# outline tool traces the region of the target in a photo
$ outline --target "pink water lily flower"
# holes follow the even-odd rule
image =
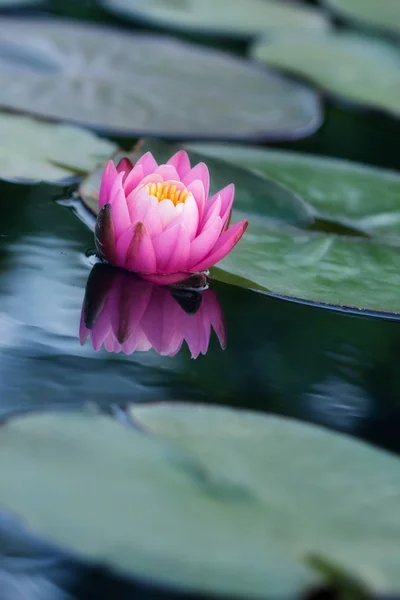
[[[222,311],[215,293],[209,289],[202,292],[191,292],[158,285],[142,279],[131,273],[103,264],[97,264],[92,270],[88,280],[82,311],[80,327],[80,340],[82,345],[89,336],[95,352],[103,346],[108,352],[131,354],[136,351],[147,351],[153,348],[159,355],[172,356],[177,355],[185,340],[189,348],[192,358],[196,358],[201,354],[207,354],[212,327],[216,333],[222,348],[226,347],[226,333]]]
[[[107,163],[102,179],[99,198],[99,213],[96,225],[96,245],[99,256],[108,262],[139,274],[145,278],[156,283],[171,284],[187,278],[189,274],[206,270],[226,256],[239,241],[247,226],[245,219],[229,228],[235,185],[229,185],[209,198],[209,170],[203,162],[192,168],[186,151],[179,151],[160,167],[150,152],[143,155],[134,165],[127,159],[123,159],[116,167],[112,160]]]

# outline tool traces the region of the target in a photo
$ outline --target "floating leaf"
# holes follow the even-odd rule
[[[398,33],[400,32],[400,8],[398,0],[325,0],[327,7],[332,9],[335,13],[347,19],[351,20],[380,29],[391,31]]]
[[[202,144],[190,144],[188,148],[205,155],[225,160],[243,168],[247,168],[272,179],[288,188],[316,210],[320,219],[335,219],[339,222],[346,222],[355,228],[370,234],[387,234],[400,236],[400,174],[387,170],[367,166],[343,160],[325,158],[317,156],[234,145]]]
[[[0,106],[29,112],[42,116],[82,123],[96,129],[132,136],[145,132],[159,136],[241,139],[283,139],[300,137],[311,133],[319,126],[321,119],[318,97],[311,90],[282,78],[275,73],[265,72],[243,59],[169,38],[144,34],[131,34],[104,27],[46,19],[4,19],[0,23],[0,68],[2,80],[0,91]]]
[[[218,265],[219,269],[213,274],[217,279],[242,286],[265,290],[274,294],[295,299],[349,308],[387,313],[400,313],[400,297],[399,293],[400,279],[400,246],[387,245],[384,241],[320,233],[307,233],[296,228],[283,228],[258,221],[247,214],[249,221],[249,228],[235,252],[228,256]]]
[[[400,586],[397,553],[400,536],[400,479],[398,458],[348,438],[293,421],[247,412],[188,405],[136,407],[132,415],[150,436],[135,429],[128,430],[104,417],[74,414],[28,417],[5,424],[0,431],[0,505],[25,521],[33,531],[88,560],[108,565],[119,571],[178,588],[250,598],[285,598],[304,592],[323,578],[311,565],[319,563],[348,574],[373,593],[396,593]]]
[[[16,179],[56,181],[61,180],[76,174],[83,174],[95,168],[99,163],[103,163],[116,150],[116,145],[109,141],[98,137],[92,133],[74,126],[52,124],[34,119],[30,117],[4,113],[0,113],[0,138],[8,142],[0,146],[0,177],[6,179]]]
[[[399,234],[399,213],[396,199],[399,186],[399,176],[388,171],[373,169],[342,161],[315,159],[313,177],[318,180],[319,192],[310,174],[312,157],[297,160],[296,155],[273,153],[288,158],[290,164],[285,167],[285,158],[278,170],[266,169],[275,179],[268,179],[259,174],[212,157],[205,160],[210,169],[214,192],[233,180],[237,188],[233,219],[233,223],[244,217],[249,220],[249,227],[237,248],[221,262],[213,273],[214,278],[233,284],[264,290],[277,295],[330,305],[381,312],[400,313],[400,297],[398,291],[400,284],[400,245]],[[97,169],[81,186],[80,193],[86,203],[96,212],[101,169]],[[142,152],[151,150],[159,162],[164,162],[177,148],[173,146],[149,140],[130,156],[134,162]],[[229,159],[237,153],[236,163],[243,149],[212,150],[210,146],[192,145],[220,157]],[[259,161],[265,162],[268,151],[260,151],[250,155],[242,163],[260,170]],[[336,208],[330,205],[329,195],[324,201],[323,191],[332,186],[331,194],[335,187],[341,199]],[[294,169],[292,160],[305,180],[301,188],[301,175],[293,186]],[[201,154],[190,153],[193,161],[203,160]],[[337,184],[329,183],[336,174]],[[384,232],[388,232],[387,238],[379,237]],[[311,198],[312,194],[320,199],[316,202]]]
[[[211,185],[211,193],[215,193],[233,181],[236,189],[235,204],[243,211],[261,215],[274,220],[305,226],[311,225],[314,221],[313,211],[300,197],[280,184],[259,175],[254,175],[246,169],[242,169],[217,159],[209,159],[207,165],[210,173]],[[135,163],[139,156],[148,151],[152,152],[158,163],[163,165],[178,150],[178,146],[154,140],[148,140],[139,143],[137,149],[130,153],[120,153],[115,158],[116,163],[125,155]],[[82,182],[79,190],[80,196],[93,213],[98,214],[98,197],[103,167],[99,167]],[[204,157],[192,153],[192,163],[200,162]]]
[[[328,23],[321,12],[316,9],[302,5],[284,4],[278,0],[217,0],[194,0],[181,2],[174,0],[148,0],[144,3],[140,0],[102,0],[104,7],[118,14],[147,25],[202,35],[209,35],[243,39],[249,39],[264,32],[290,31],[307,30],[314,32],[328,29]]]
[[[269,65],[297,75],[311,82],[316,86],[334,95],[363,106],[382,110],[396,116],[400,116],[400,54],[395,48],[373,39],[350,34],[332,34],[322,36],[281,38],[271,41],[267,39],[256,43],[252,51],[253,56]]]

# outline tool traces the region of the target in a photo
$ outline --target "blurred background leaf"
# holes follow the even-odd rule
[[[156,136],[246,140],[291,139],[309,134],[317,129],[321,122],[321,114],[317,95],[303,86],[262,70],[244,60],[169,38],[126,33],[112,29],[62,21],[38,19],[33,23],[28,19],[4,19],[0,23],[0,66],[3,84],[0,90],[0,105],[46,117],[77,122],[108,133],[133,136],[145,133]],[[231,108],[226,110],[228,100]]]
[[[26,116],[0,112],[0,137],[7,140],[7,144],[0,147],[0,178],[7,179],[37,181],[43,180],[50,181],[56,181],[68,179],[75,175],[81,175],[93,169],[100,163],[104,163],[116,149],[116,145],[111,141],[103,139],[88,131],[74,126],[49,123]]]
[[[386,453],[322,429],[287,420],[229,409],[166,404],[132,409],[135,423],[151,435],[126,429],[102,416],[72,414],[26,417],[4,425],[0,432],[0,499],[3,505],[27,520],[33,530],[94,563],[105,563],[120,571],[179,588],[257,598],[279,598],[306,590],[324,578],[311,567],[311,556],[338,566],[372,592],[392,593],[400,583],[395,553],[399,523],[400,480],[397,459]],[[32,471],[35,475],[35,488],[30,484]]]
[[[253,47],[251,55],[269,65],[304,79],[318,88],[338,98],[358,105],[381,110],[397,117],[400,117],[400,53],[396,48],[377,40],[349,33],[333,33],[322,36],[308,37],[294,37],[260,40]]]
[[[100,0],[105,8],[117,14],[130,19],[137,23],[162,29],[195,34],[205,36],[236,38],[245,40],[249,40],[264,32],[281,33],[304,30],[317,33],[330,27],[322,12],[299,3],[287,3],[276,0],[236,0],[232,2],[228,0],[192,0],[188,2],[184,0],[147,0],[143,2],[139,0]]]

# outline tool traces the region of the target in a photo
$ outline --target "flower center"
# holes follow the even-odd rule
[[[145,185],[151,195],[156,197],[159,202],[165,199],[171,200],[175,206],[181,203],[184,203],[189,195],[190,192],[183,185],[181,190],[178,184],[171,182],[166,182],[162,183],[158,182],[159,183],[150,183]]]

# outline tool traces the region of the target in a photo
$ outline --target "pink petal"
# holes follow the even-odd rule
[[[118,174],[117,170],[112,160],[109,160],[103,172],[100,188],[99,197],[99,208],[101,209],[105,204],[110,202],[109,195],[111,189]]]
[[[116,168],[118,173],[124,173],[123,183],[125,182],[126,178],[133,168],[133,164],[129,158],[125,157],[121,159]]]
[[[140,184],[144,178],[144,173],[142,165],[135,165],[133,169],[129,173],[123,183],[126,197]]]
[[[140,183],[140,187],[141,187],[150,183],[163,183],[163,179],[162,179],[161,175],[153,173],[147,175],[142,179]]]
[[[188,172],[182,180],[183,183],[188,187],[192,182],[196,180],[200,180],[203,184],[206,199],[208,198],[210,182],[209,172],[207,166],[203,163],[199,163]]]
[[[187,175],[191,168],[190,160],[187,153],[183,150],[180,150],[168,160],[167,165],[171,165],[174,166],[181,180]]]
[[[207,269],[214,265],[227,255],[238,242],[247,228],[248,224],[247,220],[243,220],[230,228],[222,234],[209,255],[191,268],[191,270],[200,271]]]
[[[122,181],[124,174],[120,173],[115,180],[112,187],[109,195],[110,197],[110,202],[112,210],[112,216],[114,225],[115,239],[118,240],[119,235],[130,226],[131,222],[127,206],[125,194],[122,185]]]
[[[139,158],[137,162],[136,161],[136,166],[140,164],[143,168],[144,174],[146,176],[154,172],[158,167],[158,165],[151,152],[147,152]]]
[[[116,264],[121,267],[125,268],[126,264],[126,255],[133,238],[133,228],[129,227],[126,231],[122,233],[117,242],[116,247]]]
[[[221,199],[221,210],[220,215],[223,219],[231,208],[233,203],[235,192],[235,188],[234,184],[230,184],[224,188],[217,193],[209,199],[207,206],[207,213],[211,207],[219,196]]]
[[[157,265],[157,274],[172,274],[185,269],[189,257],[190,249],[190,240],[189,235],[184,226],[181,224],[173,227],[165,231],[154,240],[154,247],[156,255]]]
[[[183,208],[178,211],[171,200],[165,199],[158,203],[158,210],[162,225],[163,229],[164,229],[170,225],[174,219],[175,219],[179,216],[180,212]]]
[[[218,195],[215,201],[211,206],[207,212],[199,228],[201,232],[205,231],[216,218],[220,216],[221,208],[222,201],[220,196]]]
[[[199,222],[201,222],[204,213],[206,197],[205,199],[205,192],[203,184],[200,180],[196,180],[191,183],[187,186],[188,191],[192,194],[196,202],[198,208],[199,218]]]
[[[194,272],[198,269],[193,269],[192,266],[197,264],[209,254],[220,236],[223,224],[221,219],[218,216],[210,225],[208,229],[204,230],[201,234],[192,241],[191,246],[190,254],[188,262],[188,267],[190,271]]]
[[[126,254],[125,267],[129,270],[136,272],[153,273],[156,271],[156,259],[153,245],[146,227],[143,223],[139,222],[135,226],[133,230],[133,237]]]
[[[168,228],[174,227],[179,224],[183,224],[189,236],[190,240],[193,240],[196,235],[198,227],[199,219],[198,208],[193,196],[189,195],[185,202],[183,204],[183,209],[181,213],[172,223]]]
[[[162,232],[163,228],[158,206],[159,205],[158,201],[155,197],[150,195],[147,188],[142,188],[128,198],[128,206],[131,222],[133,226],[140,221],[144,223],[151,237],[158,235]]]
[[[163,181],[167,181],[171,180],[176,181],[180,181],[180,178],[177,171],[174,166],[170,165],[161,165],[156,169],[155,174],[159,175],[162,177]]]

